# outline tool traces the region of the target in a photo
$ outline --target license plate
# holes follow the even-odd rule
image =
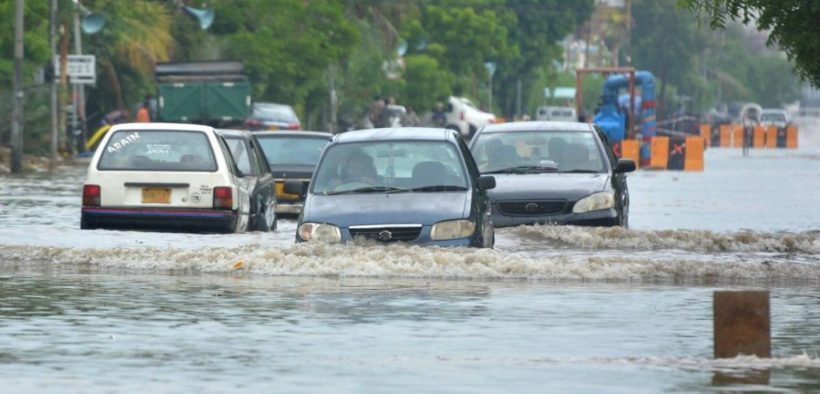
[[[274,130],[279,130],[279,127],[275,125],[271,126],[269,126],[269,130],[276,131]]]
[[[171,195],[171,189],[167,188],[142,188],[142,203],[157,204],[169,204]]]

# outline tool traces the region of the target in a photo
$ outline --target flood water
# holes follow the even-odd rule
[[[630,230],[534,226],[498,230],[496,250],[442,249],[395,245],[293,245],[295,222],[285,221],[275,233],[211,235],[79,230],[79,205],[85,168],[67,166],[51,181],[44,174],[0,178],[0,392],[246,392],[576,392],[580,393],[721,392],[820,392],[820,144],[815,133],[804,135],[799,150],[763,150],[742,158],[740,150],[709,149],[704,173],[640,171],[629,176],[631,204]],[[773,358],[712,359],[712,292],[727,289],[765,289],[771,292]]]

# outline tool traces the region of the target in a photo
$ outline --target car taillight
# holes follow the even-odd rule
[[[292,123],[294,124],[289,124],[287,128],[290,130],[299,130],[300,128],[300,124],[296,123]]]
[[[83,206],[100,206],[101,187],[98,185],[84,185],[83,190]]]
[[[213,207],[216,209],[233,209],[232,187],[215,187],[213,190]]]
[[[247,120],[246,120],[245,124],[246,128],[251,129],[257,128],[261,126],[261,122],[257,120],[251,119]]]
[[[465,120],[465,115],[463,111],[460,114],[460,120],[463,121]]]
[[[492,124],[496,123],[496,118],[489,118],[488,123]]]

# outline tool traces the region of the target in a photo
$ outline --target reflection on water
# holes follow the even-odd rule
[[[553,386],[567,392],[655,392],[681,389],[704,391],[714,383],[735,388],[753,387],[747,382],[714,378],[709,376],[749,376],[761,371],[771,374],[771,386],[820,390],[820,338],[806,331],[820,324],[820,314],[814,311],[820,292],[814,287],[772,288],[774,359],[741,358],[711,361],[711,288],[650,285],[573,285],[496,281],[456,281],[259,277],[236,275],[177,275],[91,274],[59,268],[50,272],[22,269],[0,271],[0,381],[6,382],[0,392],[27,386],[37,392],[60,392],[66,383],[97,392],[126,385],[147,390],[217,392],[237,389],[297,392],[385,392],[410,387],[422,392],[441,391],[441,384],[468,392],[530,392]],[[792,321],[802,321],[800,330],[789,328]]]

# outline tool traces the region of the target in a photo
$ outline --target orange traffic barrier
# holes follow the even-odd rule
[[[701,124],[700,127],[700,136],[705,140],[706,146],[710,146],[711,144],[711,139],[712,129],[710,124]]]
[[[732,125],[723,124],[722,126],[721,124],[719,129],[720,135],[720,147],[731,147],[731,135]]]
[[[737,125],[733,125],[732,138],[732,148],[743,148],[743,134],[744,130],[742,125]]]
[[[651,155],[649,168],[654,169],[667,169],[669,158],[669,137],[654,137],[651,141]]]
[[[765,140],[766,144],[766,148],[771,149],[777,148],[777,134],[778,130],[776,126],[768,126],[766,129],[766,136]]]
[[[636,165],[636,169],[639,168],[640,160],[640,145],[638,140],[632,139],[627,139],[622,141],[621,150],[621,157],[625,159],[630,159],[634,161]]]
[[[684,171],[704,171],[704,139],[699,137],[687,137],[685,140],[685,144]]]
[[[793,125],[789,125],[786,131],[786,147],[790,149],[797,149],[798,145],[798,136],[797,127]]]
[[[761,149],[765,147],[765,140],[766,130],[764,126],[755,126],[753,133],[753,148],[757,149]]]

